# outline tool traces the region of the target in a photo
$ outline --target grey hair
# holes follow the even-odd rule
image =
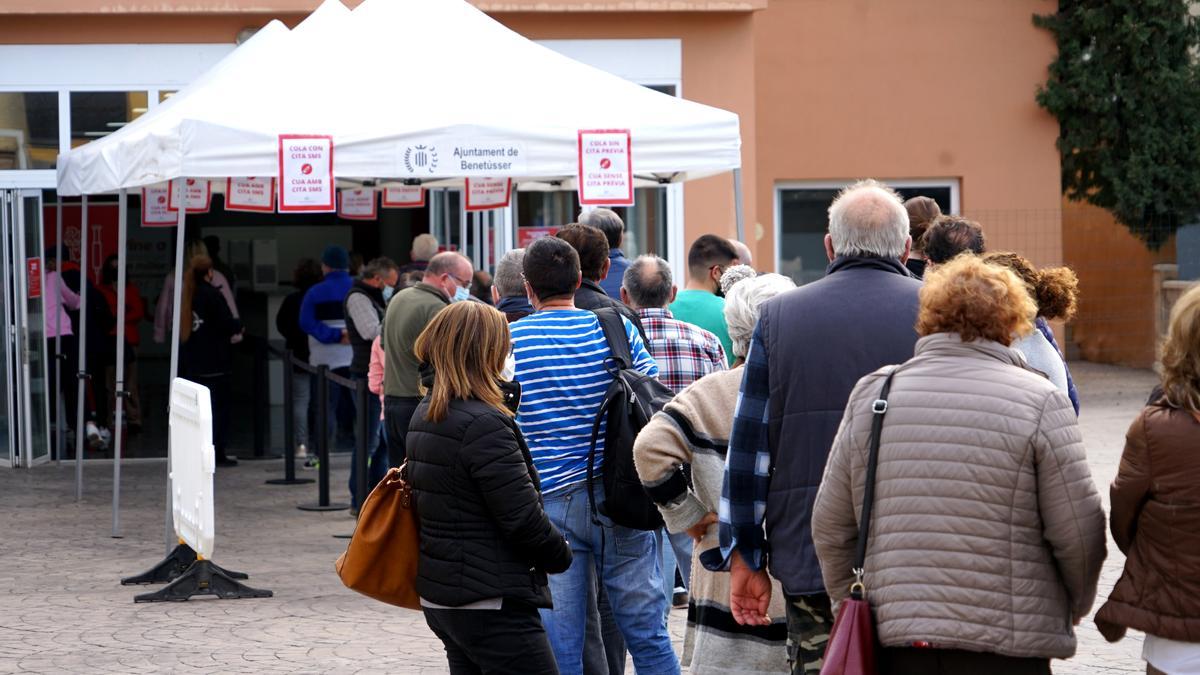
[[[430,260],[438,253],[439,243],[436,237],[430,234],[424,233],[417,236],[413,239],[411,255],[414,260],[421,260],[426,261]]]
[[[625,271],[622,282],[622,286],[628,294],[632,305],[636,308],[663,308],[669,303],[673,284],[673,279],[669,265],[664,259],[649,255],[643,255],[634,260]],[[654,269],[648,269],[652,264]]]
[[[795,283],[788,277],[774,273],[764,273],[752,278],[745,279],[733,285],[725,297],[724,314],[735,357],[743,358],[747,356],[752,335],[759,318],[761,305],[766,301],[780,294],[796,288]]]
[[[398,265],[392,259],[385,257],[378,257],[370,261],[363,266],[360,275],[363,280],[376,279],[380,279],[385,276],[389,271],[398,270]]]
[[[610,249],[619,247],[621,243],[625,226],[619,215],[611,209],[603,208],[596,208],[591,210],[581,212],[577,222],[595,227],[604,233],[609,244]]]
[[[526,249],[518,248],[511,250],[504,254],[496,266],[493,285],[500,297],[525,297],[523,270],[523,261]]]
[[[828,208],[829,228],[834,254],[838,256],[870,256],[888,258],[900,258],[903,254],[909,235],[909,218],[900,195],[885,184],[869,178],[855,183],[842,190]]]
[[[722,275],[719,282],[722,293],[727,295],[733,286],[738,283],[747,279],[754,278],[758,273],[754,268],[746,264],[740,264],[728,268]]]

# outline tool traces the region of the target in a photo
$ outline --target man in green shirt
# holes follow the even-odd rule
[[[709,233],[700,237],[692,244],[688,257],[688,279],[685,289],[679,291],[675,301],[669,305],[669,309],[674,318],[710,331],[719,338],[731,367],[734,358],[731,341],[723,314],[724,300],[720,293],[719,279],[727,268],[739,262],[737,251],[727,239]]]
[[[381,333],[381,342],[385,357],[384,378],[384,401],[389,460],[390,466],[399,466],[406,455],[404,446],[409,422],[421,399],[419,365],[413,351],[416,340],[436,314],[453,302],[467,299],[474,269],[469,259],[455,252],[442,252],[430,259],[420,282],[395,294],[388,303]]]

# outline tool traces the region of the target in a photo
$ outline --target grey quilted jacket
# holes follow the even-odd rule
[[[876,616],[880,641],[885,646],[906,646],[922,640],[936,647],[1027,657],[1068,658],[1077,647],[1072,621],[1090,611],[1105,551],[1105,517],[1088,467],[1076,417],[1068,398],[1043,377],[1025,368],[1020,354],[995,342],[963,342],[954,334],[934,334],[918,340],[914,357],[896,370],[884,424],[865,567],[867,596]],[[861,510],[873,403],[878,396],[889,368],[862,377],[851,395],[827,465],[813,514],[813,537],[828,592],[835,601],[847,596]]]

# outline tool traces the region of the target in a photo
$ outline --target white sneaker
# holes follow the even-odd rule
[[[104,441],[101,435],[100,430],[94,422],[88,421],[86,424],[86,437],[90,448],[94,450],[99,449],[104,446]]]
[[[294,457],[298,459],[302,459],[307,458],[308,454],[306,446],[303,444],[299,444],[296,448],[294,453]]]

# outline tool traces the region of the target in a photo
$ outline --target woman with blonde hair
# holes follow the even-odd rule
[[[861,582],[877,622],[882,674],[995,674],[1049,673],[1051,658],[1069,658],[1077,650],[1074,629],[1091,608],[1105,552],[1104,513],[1089,470],[1078,424],[1067,397],[1042,376],[1026,369],[1022,356],[1010,347],[1016,338],[1031,333],[1036,309],[1023,284],[1011,271],[962,255],[930,271],[921,290],[915,356],[901,365],[886,367],[861,379],[853,390],[829,457],[813,513],[813,538],[830,598],[845,600],[854,582]],[[873,475],[874,498],[866,526],[865,559],[856,556],[868,477]]]
[[[1143,654],[1149,674],[1193,675],[1200,672],[1200,286],[1194,286],[1177,301],[1171,312],[1167,337],[1161,353],[1161,386],[1129,429],[1118,473],[1111,487],[1111,532],[1114,540],[1126,557],[1123,573],[1094,621],[1108,641],[1120,640],[1128,628],[1144,631]]]
[[[572,550],[542,508],[539,479],[522,435],[513,419],[521,396],[518,385],[500,379],[512,346],[506,320],[499,311],[482,303],[458,302],[438,312],[416,341],[413,352],[422,366],[422,384],[425,394],[410,423],[407,439],[407,468],[419,518],[420,544],[417,586],[428,625],[444,644],[451,673],[558,673],[557,666],[537,609],[551,607],[547,576],[569,568]]]
[[[778,274],[755,275],[747,266],[728,268],[719,281],[725,292],[724,314],[735,358],[732,369],[708,374],[682,391],[639,432],[633,450],[639,478],[658,506],[669,532],[688,532],[694,541],[687,628],[682,661],[694,675],[788,672],[786,605],[780,584],[773,580],[772,602],[767,612],[773,619],[765,625],[739,625],[729,608],[730,576],[728,571],[710,571],[702,565],[708,556],[721,560],[716,514],[721,496],[726,454],[746,356],[762,303],[796,287],[792,280]],[[684,475],[684,465],[690,466],[690,479]]]

